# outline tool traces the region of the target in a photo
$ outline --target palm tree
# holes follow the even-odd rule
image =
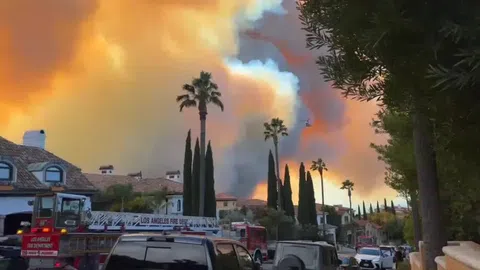
[[[176,101],[179,105],[180,112],[182,112],[183,108],[197,107],[199,112],[200,120],[200,153],[202,158],[200,158],[200,190],[199,215],[204,216],[205,194],[205,163],[206,141],[206,125],[207,107],[210,103],[219,107],[223,112],[224,106],[221,100],[221,94],[218,90],[218,85],[212,81],[212,74],[201,70],[199,78],[194,78],[190,84],[186,84],[181,88],[187,93],[177,96]]]
[[[321,185],[322,203],[323,223],[323,235],[325,238],[326,226],[326,216],[325,212],[324,193],[324,189],[323,172],[328,170],[324,161],[320,158],[319,157],[316,161],[312,161],[312,164],[310,169],[313,171],[318,171],[320,175],[321,179]]]
[[[279,137],[284,136],[288,136],[288,132],[287,128],[284,124],[283,120],[276,118],[272,118],[270,123],[266,122],[264,124],[264,128],[265,128],[264,132],[265,140],[272,139],[274,144],[275,156],[276,164],[277,186],[278,197],[277,202],[278,207],[276,208],[281,211],[281,184],[279,168],[279,160],[278,147]]]
[[[344,190],[346,189],[348,191],[349,203],[350,223],[351,221],[352,223],[352,204],[351,195],[351,191],[353,191],[354,183],[348,179],[342,182],[342,184],[341,189]]]

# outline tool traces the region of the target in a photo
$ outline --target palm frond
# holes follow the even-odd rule
[[[192,99],[187,99],[189,100],[183,100],[180,105],[179,107],[180,111],[180,112],[184,109],[182,108],[196,107],[197,105],[197,104],[196,100]]]
[[[196,94],[195,89],[196,88],[192,85],[186,84],[184,84],[182,88],[184,90],[193,95],[195,95]]]
[[[178,95],[176,98],[176,102],[185,101],[183,100],[188,100],[190,99],[190,95],[186,94],[182,94],[184,95]]]
[[[209,101],[213,104],[218,105],[216,106],[220,107],[221,111],[224,111],[224,105],[220,99],[218,98],[220,97],[212,97],[212,95],[209,99]]]

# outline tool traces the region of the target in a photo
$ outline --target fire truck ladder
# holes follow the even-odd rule
[[[68,256],[77,255],[94,254],[109,253],[113,247],[117,240],[121,235],[121,233],[70,233],[72,234],[62,235],[60,243],[60,252],[59,256]]]
[[[123,229],[129,231],[154,231],[171,230],[175,227],[182,226],[188,227],[192,230],[203,231],[218,231],[220,228],[217,219],[212,217],[197,217],[187,216],[167,215],[145,214],[120,212],[92,211],[89,220],[89,230],[102,230],[106,229],[111,230],[119,230]]]

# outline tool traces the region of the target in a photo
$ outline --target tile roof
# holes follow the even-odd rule
[[[220,194],[216,194],[216,201],[235,201],[238,199],[232,195],[225,193],[218,193]]]
[[[110,186],[118,184],[131,184],[133,187],[135,192],[146,192],[159,191],[165,189],[170,193],[183,193],[183,184],[181,183],[170,180],[163,178],[151,178],[137,179],[131,176],[127,175],[120,175],[98,174],[85,173],[85,175],[94,186],[101,190],[104,190]]]
[[[14,191],[37,190],[50,190],[50,187],[38,180],[28,168],[29,166],[37,168],[46,165],[45,162],[61,165],[66,171],[66,185],[62,186],[67,190],[72,190],[84,192],[94,192],[95,188],[82,173],[81,169],[63,159],[44,149],[36,147],[16,144],[0,136],[0,158],[11,161],[17,170],[16,181],[12,185]]]

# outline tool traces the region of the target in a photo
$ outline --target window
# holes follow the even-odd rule
[[[253,261],[249,253],[246,249],[241,246],[238,245],[236,246],[240,267],[243,270],[253,270]]]
[[[375,256],[380,256],[380,250],[378,249],[369,249],[363,248],[357,253],[359,254]]]
[[[112,254],[106,264],[105,270],[119,270],[140,269],[145,269],[144,260],[146,252],[146,246],[144,242],[119,242],[115,247]]]
[[[40,197],[37,199],[37,212],[36,216],[40,218],[48,218],[52,217],[54,205],[54,198],[52,197]]]
[[[61,198],[61,208],[56,210],[57,214],[57,218],[56,227],[78,227],[80,220],[80,211],[82,207],[81,199]]]
[[[205,247],[201,245],[186,243],[164,242],[158,242],[151,245],[155,246],[149,246],[148,242],[125,241],[117,244],[114,249],[104,268],[106,270],[129,270],[133,269],[144,270],[178,269],[199,270],[208,270],[206,258]]]
[[[177,212],[180,212],[181,210],[181,201],[179,200],[177,200]]]
[[[232,244],[218,244],[216,250],[217,248],[217,256],[216,260],[217,266],[219,270],[240,270],[236,254],[234,248]]]
[[[228,202],[226,201],[224,201],[223,204],[224,207],[227,207],[228,206]]]
[[[4,162],[0,162],[0,180],[9,181],[11,181],[13,177],[13,167],[9,164]]]
[[[350,217],[346,216],[344,218],[344,223],[348,223],[349,222],[349,218]]]
[[[45,177],[45,181],[48,182],[62,182],[63,178],[63,172],[59,167],[53,166],[55,167],[50,167],[46,169]]]
[[[158,246],[151,247],[147,247],[147,251],[145,259],[145,269],[177,269],[200,270],[207,270],[208,268],[206,258],[205,248],[203,245],[184,243],[163,243]],[[137,267],[127,269],[138,269]],[[114,270],[119,270],[118,268]]]
[[[106,174],[106,171],[104,170],[101,171],[102,174]]]

